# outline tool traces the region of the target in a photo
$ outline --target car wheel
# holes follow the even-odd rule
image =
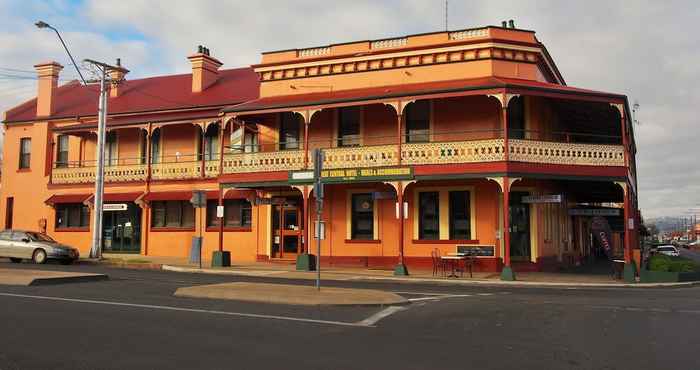
[[[37,249],[34,253],[32,259],[36,264],[43,264],[47,261],[47,256],[46,252],[42,249]]]
[[[20,258],[10,258],[10,261],[13,263],[21,263],[22,261],[22,259]]]

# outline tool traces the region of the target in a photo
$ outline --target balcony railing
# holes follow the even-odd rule
[[[602,139],[603,144],[551,141],[542,140],[541,134],[535,141],[531,133],[522,138],[510,137],[509,142],[509,161],[545,164],[596,166],[624,166],[624,151],[622,145],[609,144],[613,139]],[[419,165],[496,162],[505,160],[505,143],[503,138],[490,138],[486,135],[474,136],[470,139],[454,134],[455,140],[451,141],[404,143],[401,147],[401,165]],[[305,168],[305,151],[301,149],[285,150],[276,150],[278,144],[265,146],[257,146],[253,149],[264,151],[244,153],[226,153],[223,160],[223,174],[229,174],[301,170]],[[326,148],[324,165],[326,169],[381,167],[393,166],[399,163],[397,155],[398,144],[382,144],[376,145]],[[218,154],[203,161],[198,157],[178,156],[174,158],[161,158],[151,165],[151,179],[156,180],[169,180],[205,178],[214,178],[220,174]],[[105,182],[144,181],[147,177],[147,165],[133,159],[120,161],[105,167]],[[84,162],[78,165],[68,164],[53,169],[52,182],[56,184],[76,184],[94,182],[95,166]],[[310,156],[307,168],[312,168],[313,164]],[[311,147],[325,147],[314,142]],[[437,137],[431,134],[433,140]]]

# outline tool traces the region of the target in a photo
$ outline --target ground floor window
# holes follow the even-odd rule
[[[451,240],[467,240],[471,239],[471,223],[470,216],[471,212],[470,201],[470,195],[468,191],[449,191],[449,228],[450,232],[449,236]]]
[[[250,228],[252,224],[252,210],[251,203],[245,199],[226,199],[224,202],[224,227],[235,227]],[[211,200],[207,202],[207,227],[219,227],[219,218],[215,216],[218,204],[218,200]]]
[[[374,202],[372,193],[358,193],[351,196],[351,239],[356,240],[370,240],[374,239]]]
[[[56,222],[55,224],[57,229],[66,228],[84,228],[89,226],[89,208],[85,205],[81,203],[65,203],[65,204],[56,204]]]
[[[151,227],[158,228],[162,228],[166,227],[171,228],[193,228],[195,216],[194,209],[191,203],[185,200],[178,200],[174,201],[154,201],[152,204],[152,208]]]
[[[439,200],[439,192],[419,192],[419,239],[424,240],[436,240],[440,239],[440,223]]]

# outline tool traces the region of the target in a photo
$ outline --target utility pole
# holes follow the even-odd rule
[[[104,154],[106,131],[106,123],[108,103],[107,94],[107,85],[109,73],[113,71],[121,71],[124,75],[129,71],[119,66],[115,66],[85,58],[84,62],[93,66],[98,70],[99,78],[100,90],[98,110],[98,120],[96,158],[97,164],[95,176],[94,205],[94,210],[92,236],[92,244],[90,254],[90,258],[101,258],[102,254],[102,234],[103,212],[104,174]],[[121,81],[109,81],[113,83],[118,83]]]

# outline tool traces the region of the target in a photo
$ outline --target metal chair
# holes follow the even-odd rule
[[[440,271],[444,277],[445,273],[445,264],[441,257],[439,249],[435,248],[432,252],[431,250],[431,255],[433,267],[433,276],[436,276]]]

